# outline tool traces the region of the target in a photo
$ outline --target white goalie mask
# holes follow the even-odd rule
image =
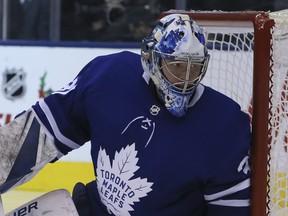
[[[141,57],[142,64],[144,71],[148,73],[155,84],[161,100],[165,103],[165,105],[169,112],[178,117],[184,116],[197,86],[205,75],[210,57],[207,51],[206,43],[204,34],[200,28],[188,15],[182,14],[171,14],[162,18],[157,24],[148,37],[144,38],[142,42]]]

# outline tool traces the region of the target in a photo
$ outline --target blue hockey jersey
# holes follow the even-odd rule
[[[154,85],[143,71],[139,55],[127,52],[98,57],[85,66],[74,80],[62,89],[53,93],[33,106],[40,120],[54,137],[58,149],[64,155],[91,140],[91,155],[97,179],[88,186],[90,199],[93,215],[102,216],[114,215],[120,216],[250,216],[250,177],[249,152],[251,141],[250,125],[248,115],[241,111],[239,105],[229,98],[207,86],[199,85],[196,94],[186,115],[181,118],[171,115],[157,96]]]

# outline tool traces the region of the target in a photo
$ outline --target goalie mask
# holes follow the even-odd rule
[[[204,34],[200,28],[188,15],[182,14],[171,14],[162,18],[151,32],[149,36],[142,40],[141,59],[144,71],[148,73],[155,84],[160,98],[164,103],[169,112],[178,117],[184,116],[197,86],[205,75],[210,56],[208,55]]]

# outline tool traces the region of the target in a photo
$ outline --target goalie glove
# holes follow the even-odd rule
[[[1,194],[30,180],[48,163],[56,158],[59,152],[54,144],[53,138],[40,123],[33,109],[30,109],[18,117],[8,124],[0,128],[0,192]]]

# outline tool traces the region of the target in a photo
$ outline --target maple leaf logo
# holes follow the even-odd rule
[[[130,216],[129,211],[133,211],[132,205],[136,202],[139,202],[141,198],[146,196],[152,190],[151,187],[153,183],[147,181],[147,178],[140,178],[140,177],[132,179],[136,171],[140,168],[137,164],[138,160],[137,156],[137,152],[135,149],[135,143],[133,144],[121,149],[119,153],[116,151],[115,156],[111,167],[110,159],[105,150],[105,149],[100,148],[98,155],[97,168],[96,170],[97,174],[97,185],[100,197],[102,201],[106,206],[109,213],[112,213],[117,216]]]

